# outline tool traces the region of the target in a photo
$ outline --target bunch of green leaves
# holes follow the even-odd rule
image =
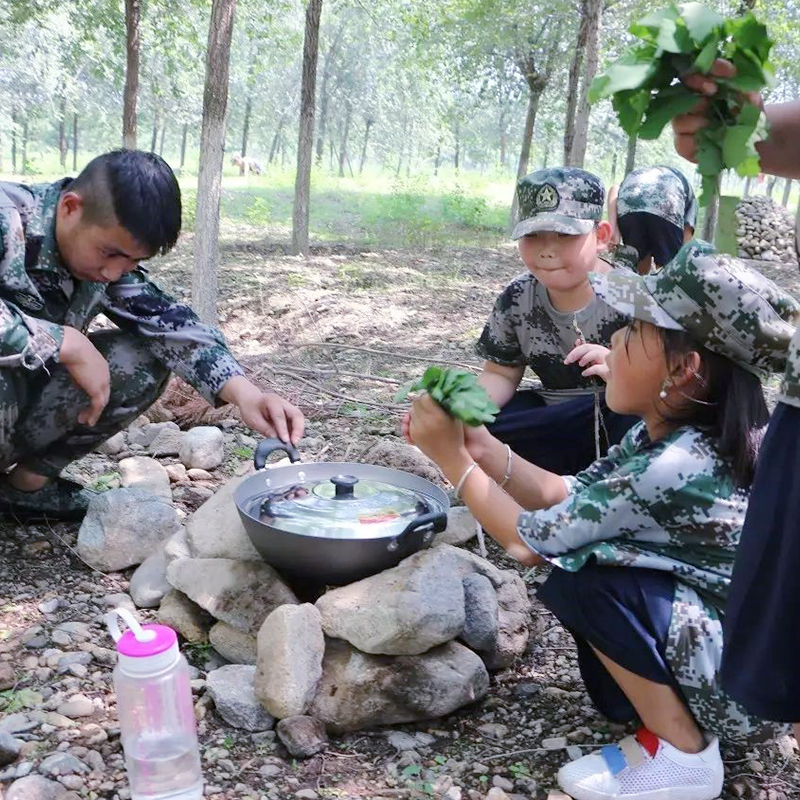
[[[724,168],[734,168],[741,176],[754,176],[760,172],[760,161],[754,144],[767,136],[766,120],[762,111],[741,93],[760,91],[770,85],[773,73],[768,58],[773,43],[768,37],[766,27],[751,13],[732,19],[726,19],[699,3],[691,2],[667,7],[646,16],[630,27],[630,32],[642,41],[631,47],[594,80],[590,90],[591,102],[610,96],[622,129],[643,139],[656,139],[674,117],[688,112],[698,103],[698,96],[680,81],[690,73],[708,74],[716,58],[728,59],[734,66],[737,74],[730,78],[714,78],[718,86],[718,92],[709,98],[708,125],[696,134],[698,169],[703,179],[701,204],[706,206],[717,189],[719,175]]]
[[[411,391],[424,390],[452,416],[471,426],[476,427],[486,423],[493,422],[500,409],[493,403],[483,387],[479,385],[475,374],[467,371],[432,366],[427,368],[422,378],[401,388],[396,397],[395,403],[405,399]]]

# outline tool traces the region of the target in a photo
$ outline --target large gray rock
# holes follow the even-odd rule
[[[499,629],[499,606],[497,594],[490,580],[482,574],[473,573],[464,577],[463,582],[465,598],[466,619],[461,637],[465,643],[473,649],[480,651],[493,651],[497,644]]]
[[[167,577],[172,586],[181,591],[216,618],[247,634],[256,636],[265,618],[278,606],[298,603],[297,598],[274,569],[262,561],[241,561],[219,559],[187,559],[170,562],[167,571]]]
[[[225,622],[216,622],[209,631],[208,637],[211,644],[218,653],[229,662],[233,664],[240,664],[255,665],[257,661],[257,639],[232,627]]]
[[[273,611],[265,620],[258,634],[258,660],[254,685],[256,695],[264,707],[274,716],[280,719],[304,714],[314,698],[322,676],[322,662],[325,646],[319,611],[312,605],[307,603],[300,605],[284,605]]]
[[[162,432],[171,430],[180,432],[179,426],[175,422],[169,421],[156,423],[145,422],[144,424],[129,428],[128,437],[129,443],[147,448]]]
[[[242,665],[227,665],[208,673],[206,678],[207,688],[215,704],[217,711],[224,720],[233,727],[250,731],[263,731],[271,729],[275,721],[258,702],[253,689],[254,666]]]
[[[66,787],[60,783],[47,779],[40,775],[28,775],[13,782],[5,794],[5,800],[60,800],[68,793]]]
[[[186,529],[181,527],[166,541],[163,548],[165,557],[168,563],[174,560],[192,557],[188,544]]]
[[[129,592],[136,606],[140,608],[151,608],[158,607],[164,597],[171,588],[166,578],[167,559],[163,545],[144,561],[135,571],[130,579]]]
[[[175,456],[179,453],[182,434],[178,425],[172,422],[166,422],[162,423],[154,423],[160,426],[160,430],[147,447],[149,453],[154,456]]]
[[[126,449],[126,444],[124,432],[120,431],[112,436],[96,448],[97,452],[107,455],[114,455],[119,453]]]
[[[525,652],[529,639],[532,608],[524,582],[518,573],[508,570],[501,570],[486,560],[466,550],[448,545],[443,545],[417,555],[424,559],[427,554],[432,554],[437,550],[446,550],[458,558],[459,570],[463,577],[472,573],[477,573],[489,579],[495,589],[498,600],[498,636],[496,645],[492,650],[481,654],[488,668],[494,670],[506,668]]]
[[[448,523],[446,529],[437,534],[432,542],[434,547],[441,544],[459,545],[468,542],[477,535],[480,526],[468,508],[464,506],[450,508],[448,512]]]
[[[182,435],[180,444],[179,457],[182,463],[189,469],[193,468],[212,469],[220,465],[224,459],[224,437],[222,431],[216,427],[206,426],[199,426],[187,431]]]
[[[324,723],[313,717],[299,715],[279,720],[276,729],[277,735],[292,757],[306,758],[321,752],[328,747],[328,739]]]
[[[252,544],[245,530],[233,499],[234,491],[249,475],[229,481],[193,513],[187,522],[186,531],[188,545],[192,555],[196,558],[225,558],[243,560],[260,560],[261,556]]]
[[[152,458],[141,456],[134,456],[120,460],[119,465],[121,473],[121,485],[125,488],[143,489],[150,492],[171,502],[172,498],[169,476],[161,463]]]
[[[171,589],[162,600],[157,617],[159,622],[174,629],[187,641],[194,644],[202,644],[208,642],[209,638],[208,631],[211,621],[210,615],[185,595],[175,589]]]
[[[15,761],[20,752],[22,746],[22,742],[14,737],[6,731],[0,730],[0,766],[5,766]]]
[[[307,714],[322,719],[329,731],[336,733],[356,730],[376,725],[386,725],[440,717],[483,697],[489,689],[489,677],[481,658],[468,648],[456,642],[450,642],[421,655],[393,657],[371,655],[360,652],[343,641],[327,640],[323,667],[323,678],[318,692]]]
[[[172,503],[141,489],[121,488],[102,493],[93,498],[78,533],[77,554],[92,566],[103,571],[117,571],[142,562],[179,528],[177,512]]]
[[[416,655],[453,639],[461,633],[465,622],[464,592],[458,558],[442,547],[412,555],[395,567],[325,594],[316,603],[321,615],[323,629],[327,636],[346,640],[364,653],[394,655]]]

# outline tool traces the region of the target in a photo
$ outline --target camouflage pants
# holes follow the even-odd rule
[[[0,468],[19,463],[39,474],[56,477],[66,465],[89,452],[112,435],[124,428],[152,404],[163,391],[170,374],[168,369],[149,352],[143,342],[127,333],[115,330],[92,333],[88,337],[109,363],[111,379],[110,399],[97,424],[91,428],[77,422],[78,412],[89,404],[86,394],[73,383],[65,367],[58,365],[49,368],[50,376],[43,368],[33,373],[22,369],[0,369]]]

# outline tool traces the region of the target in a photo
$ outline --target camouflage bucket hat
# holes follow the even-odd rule
[[[697,203],[692,189],[687,179],[679,172],[669,167],[657,166],[637,169],[627,175],[620,185],[617,198],[617,218],[632,213],[642,212],[651,214],[667,221],[683,231],[685,224],[695,228],[697,212]]]
[[[534,232],[547,231],[576,235],[589,233],[602,217],[605,192],[602,181],[596,176],[581,169],[570,167],[537,170],[521,179],[517,185],[518,208],[512,238],[516,240]]]
[[[623,271],[589,275],[596,294],[613,308],[636,319],[651,323],[661,328],[686,331],[710,350],[730,359],[747,370],[761,376],[784,370],[788,348],[800,311],[797,301],[760,273],[733,257],[715,253],[712,245],[695,240],[682,247],[673,261],[656,273],[640,277]]]

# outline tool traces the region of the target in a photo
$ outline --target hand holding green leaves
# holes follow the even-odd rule
[[[708,101],[708,126],[696,133],[698,169],[703,178],[702,205],[706,205],[716,190],[718,177],[724,168],[734,168],[742,176],[757,175],[761,169],[755,143],[767,137],[766,119],[761,109],[742,93],[759,91],[771,84],[772,72],[768,59],[772,45],[765,26],[751,14],[727,20],[698,2],[673,5],[648,15],[632,25],[629,31],[642,41],[632,47],[593,82],[590,92],[591,102],[610,96],[622,128],[630,135],[636,134],[643,139],[656,139],[672,118],[689,112],[698,103],[698,95],[680,81],[691,73],[708,74],[716,59],[725,59],[735,67],[735,76],[715,78],[719,90]]]
[[[425,391],[452,416],[471,426],[475,427],[494,421],[500,409],[491,401],[484,388],[478,384],[477,376],[473,372],[430,366],[421,379],[402,388],[397,394],[395,403],[405,399],[411,391]]]

